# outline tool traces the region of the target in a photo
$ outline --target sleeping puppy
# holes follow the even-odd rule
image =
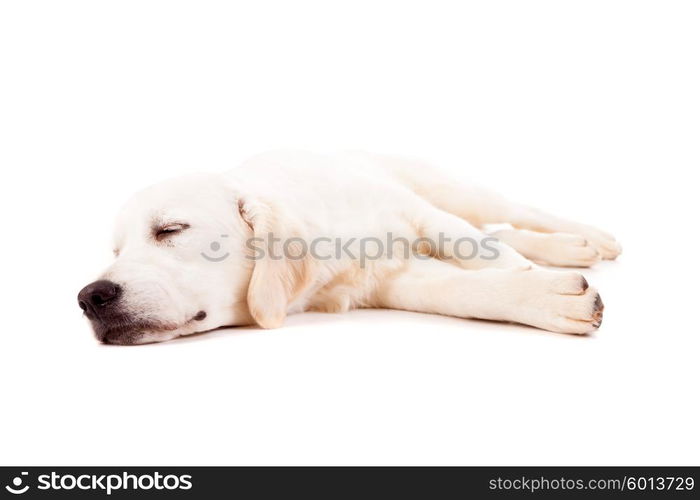
[[[603,305],[598,293],[579,273],[545,270],[537,264],[587,268],[602,259],[615,259],[622,250],[613,237],[599,230],[510,202],[492,193],[457,182],[422,162],[362,153],[348,153],[332,156],[287,151],[263,154],[224,174],[200,174],[170,180],[146,189],[132,198],[119,215],[115,235],[115,262],[95,281],[79,292],[78,302],[100,342],[112,344],[137,344],[157,342],[225,326],[256,324],[266,329],[282,326],[286,315],[306,311],[342,312],[354,308],[385,308],[520,323],[555,332],[587,335],[601,325]],[[509,228],[486,234],[482,229],[487,224],[510,224]]]

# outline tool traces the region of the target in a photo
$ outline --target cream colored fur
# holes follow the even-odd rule
[[[257,156],[227,174],[190,176],[165,182],[142,191],[125,206],[117,225],[115,249],[118,259],[101,277],[121,284],[125,301],[135,318],[144,318],[175,326],[142,332],[137,343],[159,341],[213,328],[256,323],[267,329],[282,326],[286,315],[311,310],[341,312],[360,307],[392,308],[461,317],[516,322],[558,332],[581,334],[592,332],[599,325],[602,308],[597,291],[587,285],[580,273],[540,269],[535,263],[562,266],[587,267],[602,259],[615,259],[621,248],[612,236],[597,229],[514,204],[493,193],[459,183],[422,162],[362,153],[347,153],[330,156],[284,150]],[[299,254],[303,242],[317,241],[317,248],[332,253],[333,240],[375,237],[383,241],[389,232],[396,238],[436,240],[441,233],[455,239],[470,237],[498,251],[498,257],[461,259],[448,248],[438,253],[426,245],[421,256],[385,255],[364,262],[345,256],[324,260],[312,257],[251,260],[250,239],[272,233],[283,241],[298,238],[287,249]],[[153,226],[184,223],[189,227],[161,241],[153,240]],[[202,257],[216,240],[228,257],[218,263]],[[481,227],[502,222],[514,227],[487,235]],[[205,321],[191,321],[199,310],[208,313]],[[359,241],[348,247],[360,254]]]

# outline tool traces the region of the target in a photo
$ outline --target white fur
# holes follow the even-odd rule
[[[116,261],[101,277],[121,284],[128,312],[136,318],[157,322],[165,327],[143,332],[137,343],[159,341],[219,327],[257,323],[266,328],[280,327],[286,315],[312,309],[339,313],[355,307],[382,307],[522,323],[558,332],[587,333],[595,330],[599,317],[595,310],[596,293],[577,273],[542,270],[524,257],[550,265],[587,267],[601,258],[614,259],[621,249],[612,237],[596,229],[507,202],[497,195],[458,183],[421,162],[361,153],[347,153],[331,156],[291,151],[261,154],[227,174],[187,176],[162,183],[138,193],[124,208],[117,223],[115,245]],[[321,237],[346,241],[352,238],[375,237],[385,241],[387,234],[413,241],[424,236],[435,240],[440,232],[455,238],[467,236],[483,241],[490,236],[477,228],[490,223],[510,223],[515,228],[494,233],[499,256],[495,261],[478,258],[461,260],[449,252],[429,258],[386,256],[364,263],[352,258],[252,260],[248,239],[271,232],[283,239],[300,238],[307,242]],[[153,238],[153,225],[175,223],[188,223],[189,228],[159,242]],[[207,261],[213,241],[222,245],[215,256],[230,254],[220,262]],[[323,239],[318,248],[331,252],[333,244]],[[199,310],[208,313],[204,321],[192,320]],[[359,242],[350,247],[359,253]]]

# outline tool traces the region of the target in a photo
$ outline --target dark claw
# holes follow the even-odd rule
[[[597,294],[596,297],[594,304],[594,312],[602,312],[604,309],[604,305],[601,298],[600,294]]]
[[[599,294],[597,294],[594,302],[593,311],[593,315],[594,321],[593,326],[597,328],[601,326],[603,318],[604,305],[601,298]]]

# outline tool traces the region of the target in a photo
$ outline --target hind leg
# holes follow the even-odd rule
[[[538,264],[563,267],[590,267],[601,259],[598,250],[587,241],[583,236],[565,233],[544,233],[514,229],[504,229],[489,233],[493,237],[513,248],[527,258]]]
[[[517,228],[547,233],[567,233],[582,236],[600,255],[602,259],[614,260],[621,252],[621,246],[610,234],[590,226],[560,218],[530,207],[510,202],[500,195],[473,185],[458,181],[441,171],[420,161],[375,155],[373,157],[384,170],[401,183],[435,206],[468,221],[475,226],[480,227],[486,224],[508,223]]]
[[[508,209],[507,221],[515,227],[548,233],[557,233],[561,232],[579,235],[586,239],[588,244],[596,249],[602,259],[613,260],[619,256],[622,251],[621,245],[617,242],[613,236],[603,231],[591,226],[556,217],[539,210],[519,205],[512,205]]]

